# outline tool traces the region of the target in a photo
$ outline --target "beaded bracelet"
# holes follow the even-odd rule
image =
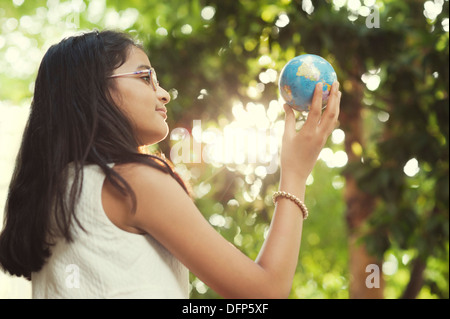
[[[287,192],[283,191],[276,191],[272,197],[274,205],[279,197],[283,197],[288,199],[294,202],[300,209],[302,212],[304,221],[307,218],[309,214],[308,210],[306,206],[300,199],[293,195]]]

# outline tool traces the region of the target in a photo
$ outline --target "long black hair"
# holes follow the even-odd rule
[[[135,207],[135,199],[134,192],[126,181],[107,164],[136,162],[146,164],[172,175],[188,193],[187,187],[166,161],[156,156],[142,154],[138,150],[140,146],[128,119],[113,102],[110,91],[114,82],[107,79],[115,69],[124,63],[132,46],[141,47],[128,34],[110,30],[100,32],[94,31],[64,39],[59,43],[50,47],[43,58],[38,71],[29,118],[25,129],[10,185],[5,210],[4,228],[0,236],[0,267],[13,275],[20,276],[30,279],[32,273],[40,270],[51,253],[52,238],[57,235],[71,241],[70,227],[73,222],[78,222],[74,208],[80,193],[83,179],[82,169],[85,164],[95,164],[102,168],[106,176],[117,189],[132,198]],[[67,167],[70,162],[75,166],[75,175],[73,184],[68,189],[67,180]],[[50,220],[55,221],[56,228],[51,226]]]

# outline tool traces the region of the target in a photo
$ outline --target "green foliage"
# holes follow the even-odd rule
[[[106,7],[101,7],[101,1],[84,1],[77,13],[66,11],[60,14],[59,22],[51,22],[46,16],[61,4],[50,1],[26,1],[20,6],[9,4],[0,10],[0,19],[3,29],[0,39],[0,60],[5,61],[11,33],[20,33],[33,40],[30,47],[46,47],[50,38],[57,38],[56,30],[76,21],[78,30],[97,28],[124,28],[143,41],[163,87],[173,94],[169,108],[169,125],[172,129],[182,127],[191,131],[193,120],[201,120],[204,126],[221,130],[235,119],[232,111],[234,103],[261,103],[267,110],[271,101],[278,99],[277,81],[270,81],[261,85],[260,74],[269,70],[280,71],[286,62],[295,56],[304,53],[318,54],[329,60],[336,69],[343,93],[342,112],[344,116],[352,114],[355,103],[363,105],[365,147],[352,145],[353,154],[358,160],[349,162],[342,172],[320,160],[312,175],[315,181],[307,187],[306,201],[312,213],[305,224],[298,268],[290,298],[348,298],[347,241],[344,194],[345,188],[344,175],[355,177],[361,190],[377,198],[376,210],[364,228],[363,239],[371,252],[397,264],[395,271],[386,275],[386,298],[399,298],[411,279],[413,260],[420,259],[426,264],[423,287],[418,298],[448,298],[449,213],[449,94],[449,35],[440,24],[448,15],[449,1],[444,1],[442,13],[432,20],[424,18],[424,3],[420,1],[378,1],[380,28],[367,28],[365,17],[345,6],[337,8],[334,1],[315,1],[313,9],[300,0],[235,0],[231,1],[215,0],[129,0],[124,1],[108,1]],[[192,185],[198,207],[219,233],[253,259],[257,256],[273,212],[270,195],[277,189],[278,172],[264,176],[257,175],[254,165],[187,163],[178,165]],[[29,72],[20,77],[13,75],[13,67],[3,62],[0,78],[0,99],[18,103],[31,96],[29,88],[35,73]],[[215,298],[219,297],[192,275],[192,298]],[[42,24],[40,34],[28,28],[20,18],[28,15]],[[380,85],[370,90],[361,79],[363,75],[379,77]],[[414,158],[417,162],[418,172],[406,176],[404,168]],[[168,155],[174,142],[168,139],[158,147]],[[344,149],[344,145],[330,143],[326,146],[335,152]],[[18,27],[6,27],[10,18],[18,20]],[[284,118],[279,112],[269,128]],[[126,24],[127,18],[134,16],[136,21]],[[8,42],[2,49],[2,38]]]

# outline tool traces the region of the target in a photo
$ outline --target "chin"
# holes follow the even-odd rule
[[[155,132],[151,132],[151,134],[147,134],[143,136],[144,137],[140,139],[140,143],[139,144],[143,146],[148,145],[150,145],[158,143],[164,140],[168,136],[169,130],[167,126],[167,130],[156,133]]]

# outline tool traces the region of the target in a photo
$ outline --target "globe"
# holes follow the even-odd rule
[[[324,108],[326,106],[331,88],[332,84],[338,79],[335,71],[329,62],[323,58],[319,56],[311,54],[305,54],[296,57],[291,60],[285,65],[280,74],[279,85],[280,93],[282,97],[288,105],[298,111],[305,112],[309,112],[316,84],[322,81],[323,85],[322,103]]]

